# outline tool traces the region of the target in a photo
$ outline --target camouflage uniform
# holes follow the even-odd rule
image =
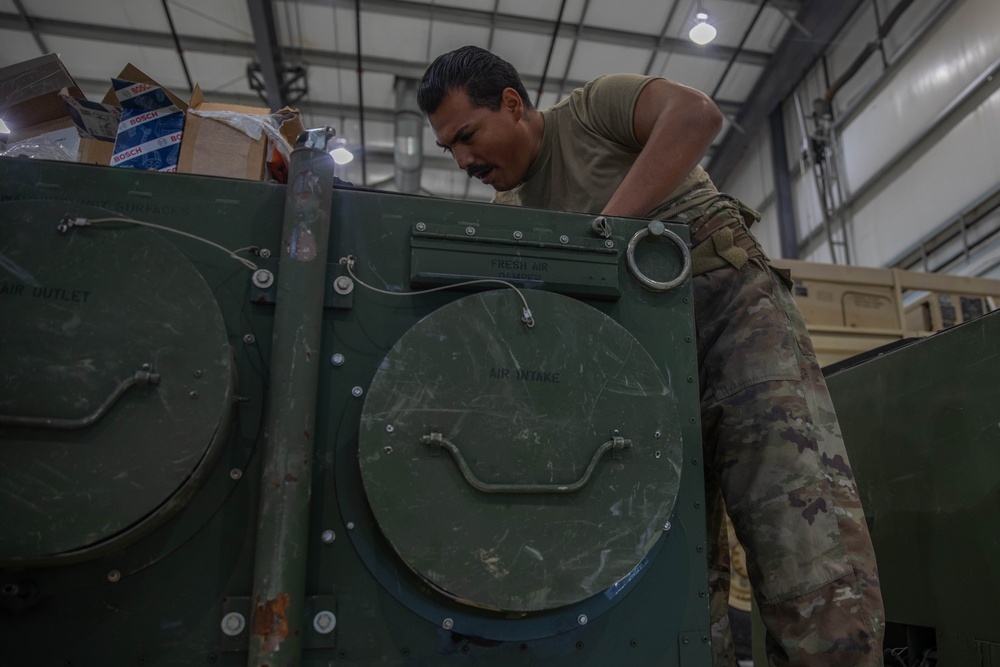
[[[744,224],[745,211],[733,200],[724,198],[672,219],[692,224],[693,243],[713,243],[712,235],[722,229],[732,233],[724,265],[694,277],[709,534],[718,538],[710,548],[710,579],[715,665],[734,665],[726,618],[729,568],[723,512],[728,508],[738,537],[747,554],[747,565],[758,607],[767,630],[767,653],[770,666],[882,665],[883,609],[873,549],[836,416],[805,325],[783,279],[769,266],[765,255]]]

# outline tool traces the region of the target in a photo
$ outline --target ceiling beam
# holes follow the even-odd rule
[[[55,19],[33,18],[33,24],[38,33],[67,37],[173,50],[175,46],[172,36],[167,33],[72,22]],[[183,36],[185,51],[245,58],[251,60],[258,56],[255,45],[247,41],[224,40],[192,36]],[[363,65],[366,72],[375,72],[421,79],[426,69],[426,63],[367,56],[363,56]],[[337,53],[312,49],[301,50],[302,61],[309,65],[356,71],[356,53]],[[0,12],[0,29],[25,31],[25,20],[14,14]],[[740,109],[740,103],[723,100],[715,100],[724,113],[735,115]],[[522,77],[525,87],[532,89],[537,88],[541,81],[541,77],[527,75]],[[559,94],[563,92],[559,80],[546,83],[545,92]],[[567,80],[567,89],[582,87],[587,81]],[[336,114],[357,117],[357,110],[352,114]],[[282,108],[273,104],[271,108]],[[316,105],[323,103],[311,102]]]
[[[287,106],[288,101],[283,87],[282,58],[270,0],[246,0],[255,39],[257,57],[265,84],[266,100],[270,109],[280,109]]]
[[[42,56],[50,52],[45,44],[40,34],[33,24],[33,20],[29,16],[26,11],[21,0],[12,0],[26,27],[31,33],[33,38],[40,50]]]
[[[542,35],[548,38],[552,36],[558,24],[552,20],[470,9],[406,0],[364,0],[361,13],[384,14],[429,20],[436,20],[462,25]],[[643,49],[659,48],[668,52],[727,61],[735,54],[738,62],[765,67],[772,56],[765,52],[714,45],[706,47],[697,45],[687,39],[669,38],[660,39],[660,35],[618,30],[568,22],[559,22],[557,36],[566,38]],[[300,0],[300,2],[354,11],[354,0]]]
[[[775,52],[772,65],[766,68],[758,80],[742,109],[736,116],[733,124],[709,163],[708,170],[715,182],[723,185],[773,111],[784,102],[827,49],[837,34],[866,0],[806,0],[796,18],[797,22],[810,32],[811,37],[806,38],[796,29],[789,30]]]

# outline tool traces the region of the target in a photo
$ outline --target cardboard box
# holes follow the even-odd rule
[[[0,116],[11,131],[8,141],[9,145],[31,139],[46,140],[64,149],[75,159],[79,142],[74,123],[64,102],[60,97],[60,93],[65,87],[72,95],[83,98],[83,93],[56,54],[48,54],[0,69]]]
[[[239,122],[239,115],[263,117],[269,115],[269,109],[237,105],[211,103],[206,101],[200,87],[196,84],[186,118],[177,172],[184,173],[210,175],[250,180],[260,180],[264,179],[268,142],[268,138],[262,131],[257,139],[251,138],[246,132],[216,118],[201,116],[197,112],[220,112],[232,114],[235,121]]]

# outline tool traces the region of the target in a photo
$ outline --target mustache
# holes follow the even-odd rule
[[[484,164],[472,164],[465,170],[469,178],[474,178],[486,173],[494,167],[492,165]]]

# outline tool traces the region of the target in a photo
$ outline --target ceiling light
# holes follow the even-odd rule
[[[708,15],[704,12],[700,12],[696,14],[697,23],[692,28],[689,33],[689,38],[698,45],[705,45],[712,41],[717,36],[717,31],[715,27],[708,23]]]
[[[348,164],[354,159],[354,155],[346,147],[346,139],[342,138],[338,138],[333,141],[337,147],[329,152],[336,164],[341,165]]]

